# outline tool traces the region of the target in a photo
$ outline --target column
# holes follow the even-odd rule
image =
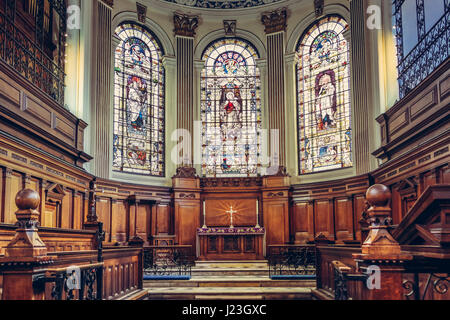
[[[370,107],[368,97],[368,92],[367,75],[371,75],[366,71],[366,18],[364,0],[354,0],[350,2],[351,26],[350,30],[343,34],[347,41],[349,41],[351,53],[351,72],[352,84],[353,126],[354,165],[358,175],[370,172],[371,153],[370,146],[370,127],[369,123],[370,117]],[[351,43],[351,38],[359,40]]]
[[[182,167],[184,166],[191,167],[193,163],[192,153],[193,147],[193,143],[192,139],[193,135],[194,109],[194,42],[195,30],[198,25],[198,18],[194,16],[183,15],[175,13],[174,18],[176,45],[177,79],[177,128],[187,130],[191,135],[190,141],[183,141],[182,145],[183,150],[177,150],[182,153],[181,157],[182,161],[178,165]]]
[[[97,176],[105,179],[109,178],[110,158],[110,141],[111,131],[110,127],[111,105],[112,98],[111,91],[111,75],[112,57],[111,53],[112,35],[112,12],[113,0],[98,0],[94,3],[93,12],[93,27],[94,33],[93,46],[94,58],[92,69],[92,82],[94,86],[91,98],[91,107],[92,145],[91,151],[95,157],[93,161],[93,174]]]
[[[279,147],[279,151],[277,155],[272,155],[283,171],[286,165],[286,133],[285,129],[286,125],[285,118],[285,91],[284,46],[284,38],[286,29],[287,15],[286,9],[281,9],[273,12],[263,14],[262,21],[265,27],[265,31],[267,38],[267,85],[268,97],[267,106],[269,130],[278,130],[279,134],[278,141]],[[277,142],[270,138],[270,151],[272,148],[272,144]],[[272,163],[271,166],[276,165],[276,163]]]

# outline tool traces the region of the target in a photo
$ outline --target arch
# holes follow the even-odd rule
[[[297,90],[299,174],[307,174],[353,167],[352,146],[352,124],[350,72],[350,45],[343,35],[349,27],[348,23],[338,15],[329,15],[319,19],[307,28],[302,35],[297,50],[299,61],[296,67],[297,71],[296,84]]]
[[[165,172],[165,74],[162,62],[163,54],[160,43],[146,27],[132,22],[125,22],[115,27],[115,37],[120,40],[115,52],[114,85],[113,138],[113,171],[127,173],[163,177]]]
[[[194,60],[201,60],[203,52],[208,48],[208,46],[216,40],[223,38],[241,38],[247,41],[252,44],[255,48],[259,55],[259,59],[266,59],[267,54],[266,52],[266,48],[264,44],[259,37],[252,33],[245,30],[236,29],[236,36],[225,36],[225,30],[221,29],[209,33],[199,41],[195,49],[194,54]]]
[[[299,42],[306,29],[310,26],[316,21],[318,20],[315,13],[311,13],[298,23],[290,36],[286,46],[286,52],[289,53],[295,52]],[[326,16],[335,14],[341,16],[346,22],[350,22],[350,12],[348,8],[343,5],[337,4],[330,5],[325,5],[323,15]]]
[[[166,56],[175,56],[175,52],[173,44],[169,37],[162,27],[158,24],[152,20],[147,17],[145,24],[143,24],[137,21],[137,17],[135,12],[128,11],[124,11],[115,15],[112,22],[112,27],[113,35],[115,29],[121,24],[127,21],[133,21],[137,24],[140,24],[144,26],[154,34],[156,38],[160,41],[163,51]]]
[[[200,106],[202,126],[202,176],[255,176],[261,173],[261,84],[260,73],[257,63],[259,56],[256,48],[247,40],[235,37],[229,37],[215,40],[206,47],[201,57],[204,62],[204,67],[201,73],[201,102]]]

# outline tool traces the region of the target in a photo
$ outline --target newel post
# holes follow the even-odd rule
[[[362,299],[367,300],[401,300],[404,298],[402,285],[402,274],[404,270],[403,262],[413,259],[411,255],[402,253],[400,245],[392,236],[389,231],[392,223],[390,203],[391,201],[391,192],[385,185],[377,184],[368,189],[366,196],[369,207],[366,212],[367,212],[369,227],[369,234],[362,246],[362,253],[353,255],[358,267],[359,271],[371,275],[366,284]],[[381,272],[378,273],[379,278],[377,280],[377,270]]]
[[[26,189],[19,192],[16,196],[15,201],[18,208],[16,212],[17,219],[15,236],[7,246],[5,252],[5,258],[0,259],[0,271],[3,275],[3,300],[43,300],[45,297],[45,291],[43,286],[33,285],[33,281],[43,273],[42,268],[53,263],[53,258],[47,255],[47,250],[46,246],[41,239],[38,233],[39,224],[38,219],[40,213],[36,210],[40,203],[40,195],[35,191],[30,189]]]

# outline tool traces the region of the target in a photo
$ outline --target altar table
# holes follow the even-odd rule
[[[263,228],[248,227],[222,228],[201,228],[197,229],[197,259],[202,260],[263,260],[265,255],[265,229]]]

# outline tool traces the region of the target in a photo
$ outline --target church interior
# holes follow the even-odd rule
[[[0,0],[0,300],[450,300],[449,284],[450,258],[450,107],[450,0]]]

